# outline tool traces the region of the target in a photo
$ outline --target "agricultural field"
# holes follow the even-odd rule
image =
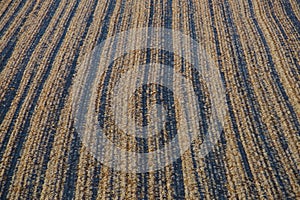
[[[296,0],[261,1],[249,0],[145,0],[47,0],[1,0],[0,5],[0,199],[227,199],[300,199],[300,3]]]

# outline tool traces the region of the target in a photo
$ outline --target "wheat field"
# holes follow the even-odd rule
[[[296,0],[259,0],[192,0],[188,1],[174,0],[73,0],[47,0],[1,0],[0,6],[0,199],[198,199],[300,199],[300,3]],[[72,105],[73,86],[77,78],[81,76],[85,69],[80,66],[98,44],[123,31],[145,27],[161,27],[181,32],[199,43],[214,64],[213,69],[219,74],[224,86],[224,95],[226,103],[226,114],[220,137],[210,152],[202,158],[198,157],[201,145],[201,137],[204,133],[207,121],[201,122],[198,138],[183,151],[178,159],[160,169],[143,173],[133,173],[117,170],[102,163],[93,156],[76,130]],[[149,60],[156,63],[172,64],[173,70],[194,81],[198,76],[188,62],[183,62],[180,56],[155,49],[148,48],[140,51],[133,51],[115,60],[110,67],[106,77],[98,77],[102,85],[96,85],[97,112],[109,117],[113,112],[108,100],[103,100],[104,88],[109,88],[123,71],[137,65],[141,65]],[[112,121],[104,119],[106,136],[121,148],[139,152],[152,151],[160,147],[160,142],[168,142],[180,128],[169,129],[165,128],[159,136],[146,139],[137,139],[120,132]],[[184,108],[180,107],[180,100],[174,100],[170,92],[150,85],[148,89],[139,89],[129,103],[129,108],[138,110],[132,116],[138,123],[143,124],[145,120],[145,105],[158,103],[156,92],[171,101],[170,105],[162,100],[164,106],[176,107],[170,119],[180,121],[177,108],[190,112],[196,109],[190,103]],[[193,89],[198,92],[202,91],[204,113],[208,113],[212,110],[209,104],[213,98],[208,94],[206,86],[199,79],[199,87]],[[107,58],[123,46],[108,45]],[[133,45],[144,37],[129,42],[122,45]],[[152,78],[136,72],[135,77]],[[134,82],[138,79],[127,75],[128,79]],[[110,157],[104,146],[104,156]],[[172,157],[172,151],[167,154]]]

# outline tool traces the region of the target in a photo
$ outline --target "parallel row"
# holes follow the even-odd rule
[[[211,0],[186,2],[178,0],[150,0],[143,2],[136,0],[123,1],[119,0],[35,1],[4,1],[0,2],[0,135],[0,198],[16,199],[20,197],[31,199],[95,199],[114,198],[127,199],[184,198],[188,199],[247,198],[295,198],[299,195],[300,131],[300,85],[299,52],[300,39],[299,25],[300,11],[298,2],[281,0],[276,2],[265,0],[260,2],[249,0],[242,1],[226,0],[221,2]],[[178,30],[196,40],[216,64],[213,67],[220,71],[222,80],[226,89],[226,99],[228,110],[224,129],[219,142],[211,153],[203,159],[198,158],[202,140],[196,140],[190,149],[182,154],[180,159],[161,170],[142,174],[133,174],[116,171],[97,162],[83,144],[74,126],[74,119],[72,107],[72,79],[84,74],[85,70],[80,64],[96,45],[120,31],[149,26],[160,27]],[[162,56],[156,49],[148,52],[137,51],[115,61],[111,71],[110,84],[115,80],[120,68],[140,64],[149,59],[154,62],[162,62]],[[108,130],[108,136],[115,137],[114,141],[123,147],[138,150],[154,149],[159,147],[159,138],[151,138],[141,147],[141,142],[124,137],[114,130]],[[176,72],[189,67],[175,56],[172,64]],[[105,56],[112,56],[115,51],[121,50],[121,45],[111,50]],[[161,137],[165,142],[169,139],[168,133],[164,131]],[[137,81],[136,77],[129,77],[134,85]],[[181,49],[192,49],[189,45]],[[99,85],[99,96],[103,92]],[[187,77],[192,76],[187,69]],[[142,105],[138,104],[138,109],[142,110]],[[104,85],[104,77],[100,77]]]

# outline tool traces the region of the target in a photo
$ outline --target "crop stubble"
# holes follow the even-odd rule
[[[284,0],[275,2],[263,1],[190,1],[166,0],[145,2],[136,0],[120,1],[87,0],[73,1],[64,0],[57,4],[53,1],[37,1],[31,9],[32,2],[27,1],[11,22],[8,21],[20,3],[11,1],[2,2],[0,27],[2,31],[6,23],[10,23],[8,29],[3,32],[0,45],[1,61],[4,65],[0,75],[0,103],[5,105],[6,113],[1,112],[0,137],[0,198],[63,199],[72,197],[76,199],[105,198],[111,197],[123,199],[164,198],[171,199],[184,197],[188,199],[229,197],[234,198],[295,198],[300,195],[299,159],[299,116],[300,112],[299,99],[299,57],[300,33],[283,5]],[[161,170],[144,174],[134,174],[116,171],[98,163],[81,143],[74,127],[72,112],[72,78],[81,72],[78,66],[98,42],[121,31],[147,26],[164,27],[179,30],[197,40],[211,57],[221,73],[226,90],[226,98],[229,108],[222,138],[208,158],[196,159],[201,142],[196,140],[191,149],[181,155],[181,159]],[[114,69],[125,64],[129,66],[144,60],[147,55],[138,52],[124,57],[114,64]],[[299,4],[295,1],[289,1],[293,12],[299,22]],[[156,51],[150,51],[151,59],[158,62],[160,58]],[[139,148],[136,144],[125,141],[124,146],[131,149]],[[182,63],[174,58],[174,70],[180,69]],[[158,140],[154,138],[147,145],[158,145]],[[10,40],[16,40],[13,46],[9,46]],[[167,133],[163,134],[162,138],[167,139]],[[8,47],[12,49],[12,55],[9,54]],[[110,56],[112,50],[106,54]]]

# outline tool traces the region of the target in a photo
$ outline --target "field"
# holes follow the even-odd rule
[[[300,2],[295,0],[262,1],[248,0],[192,0],[188,1],[174,0],[73,0],[49,1],[33,0],[1,0],[0,8],[0,199],[228,199],[300,199]],[[102,162],[93,155],[93,149],[103,152],[103,158],[118,158],[123,156],[104,146],[101,151],[98,143],[93,147],[94,136],[82,137],[78,128],[74,108],[74,97],[77,93],[90,94],[81,88],[88,70],[83,64],[99,43],[108,51],[102,53],[100,63],[109,65],[102,75],[94,74],[99,82],[90,97],[96,100],[95,105],[106,136],[120,148],[138,152],[153,152],[173,138],[184,140],[192,135],[182,135],[180,131],[190,129],[198,134],[196,140],[177,144],[178,151],[166,152],[169,157],[175,156],[175,152],[180,152],[179,158],[156,170],[138,173],[118,169]],[[146,72],[136,67],[150,62],[172,66],[172,77],[168,79],[175,91],[154,83],[137,89],[131,99],[124,98],[113,107],[108,96],[116,93],[111,89],[123,73],[127,73],[124,88],[118,92],[126,96],[136,83],[145,79],[156,81],[154,73],[163,78],[164,73],[150,69]],[[131,119],[138,125],[149,123],[150,107],[159,104],[168,109],[168,122],[158,135],[147,138],[136,138],[117,127]],[[173,30],[172,35],[162,34],[165,39],[162,43],[167,46],[176,39],[176,33],[182,33],[181,42],[171,45],[175,53],[154,48],[150,45],[143,49],[133,50],[123,56],[121,52],[137,46],[139,42],[149,39],[150,32],[144,32],[146,26]],[[212,123],[208,118],[221,109],[226,110],[217,142],[205,156],[199,157],[207,128]],[[194,58],[188,59],[194,47],[191,41],[195,41],[205,52],[204,60],[199,61],[200,66],[210,63],[208,73],[201,73],[191,66]],[[140,35],[131,32],[118,44],[109,43],[107,39],[129,30],[143,30]],[[183,77],[191,81],[192,88],[177,88],[174,73],[181,73]],[[128,165],[143,167],[139,160],[128,156],[120,166],[129,169]],[[194,124],[188,116],[198,111],[194,105],[200,105],[201,121]],[[218,96],[224,95],[225,109],[211,91]],[[132,111],[130,116],[121,115],[119,110],[128,109]],[[207,77],[218,77],[224,88],[215,85],[217,81]],[[193,91],[198,95],[199,104],[194,104]],[[114,122],[109,116],[120,115],[118,123]],[[158,131],[159,127],[154,123],[148,130]],[[110,64],[108,58],[121,54]],[[156,44],[152,37],[149,43]],[[156,163],[164,162],[157,158]],[[129,38],[136,38],[129,41],[124,40]],[[174,93],[180,93],[177,99]],[[156,113],[156,118],[162,116]]]

